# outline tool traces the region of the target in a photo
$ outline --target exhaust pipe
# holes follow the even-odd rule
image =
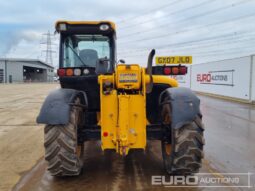
[[[147,68],[146,67],[146,72],[150,77],[150,84],[149,82],[146,86],[146,93],[151,93],[151,92],[153,88],[153,83],[152,72],[152,68],[153,58],[155,54],[155,49],[152,49],[148,57]]]
[[[146,72],[148,75],[152,75],[152,68],[153,58],[155,54],[155,49],[152,49],[150,53],[149,54],[147,63],[147,67]]]

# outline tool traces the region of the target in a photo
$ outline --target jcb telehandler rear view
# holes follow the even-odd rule
[[[192,91],[186,88],[179,88],[176,80],[168,75],[183,75],[187,74],[187,68],[181,65],[175,66],[152,66],[155,49],[149,53],[147,69],[135,64],[116,64],[116,37],[115,24],[109,21],[93,22],[83,22],[57,21],[56,30],[60,35],[60,52],[58,72],[61,88],[50,92],[42,107],[36,122],[45,124],[45,158],[48,163],[48,170],[54,176],[72,176],[80,174],[83,164],[83,147],[86,142],[92,140],[100,140],[102,150],[114,150],[119,154],[124,156],[128,154],[130,150],[145,149],[149,140],[161,140],[163,160],[165,168],[168,173],[186,175],[198,172],[203,156],[203,148],[204,142],[203,133],[204,129],[201,120],[202,116],[199,107],[200,101]]]

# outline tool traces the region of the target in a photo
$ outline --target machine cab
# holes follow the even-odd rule
[[[59,65],[58,73],[60,81],[61,87],[64,88],[80,90],[86,92],[88,99],[91,103],[89,107],[93,110],[99,110],[99,96],[98,75],[103,74],[110,74],[114,72],[114,66],[116,62],[116,51],[115,44],[116,36],[114,23],[107,21],[93,22],[95,21],[81,21],[83,22],[75,21],[57,21],[55,26],[56,30],[60,35],[60,42]]]
[[[112,73],[114,69],[115,59],[115,40],[116,36],[115,31],[115,27],[114,23],[106,21],[98,22],[79,22],[61,21],[56,22],[56,30],[60,35],[60,53],[59,62],[60,74],[59,72],[60,77],[67,76],[81,76],[92,75],[98,73]]]

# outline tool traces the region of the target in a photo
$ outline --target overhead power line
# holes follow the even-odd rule
[[[253,34],[252,32],[248,30],[248,31],[237,32],[233,32],[221,35],[216,35],[200,39],[186,41],[173,43],[165,44],[157,46],[149,47],[152,48],[161,49],[165,47],[173,47],[181,45],[190,44],[201,42],[220,39],[225,39],[230,38],[231,40],[231,36],[233,39],[233,37],[237,38],[239,34],[240,35],[243,35],[251,33]],[[144,49],[145,48],[149,48],[147,47],[141,47],[140,50]],[[138,51],[138,49],[137,49],[133,51]]]
[[[241,48],[241,45],[242,43],[253,42],[255,39],[255,33],[251,38],[251,36],[247,38],[247,37],[245,38],[232,40],[230,39],[223,39],[219,41],[214,42],[210,44],[204,43],[206,44],[195,44],[191,46],[186,47],[188,46],[179,47],[172,49],[174,52],[183,51],[203,50],[205,48],[211,48],[215,47],[220,48],[225,46],[229,46],[233,44],[239,44]],[[160,51],[162,51],[161,48]],[[169,48],[168,49],[169,51]]]
[[[215,36],[211,38],[206,38],[197,40],[189,41],[178,43],[174,43],[174,46],[162,46],[155,49],[157,49],[161,50],[162,49],[169,48],[174,49],[178,48],[189,47],[194,50],[194,46],[198,46],[201,48],[219,45],[219,43],[224,43],[224,42],[229,44],[239,42],[239,43],[251,40],[253,40],[254,37],[255,39],[255,33],[252,32],[248,33],[249,32],[239,35],[235,35],[229,36],[229,34],[222,36]],[[129,51],[117,51],[122,54],[129,53],[145,52],[152,48],[154,48],[156,47],[151,47],[151,48],[147,47],[147,48],[131,50]]]
[[[226,50],[218,49],[220,50],[207,51],[203,52],[191,53],[191,54],[193,57],[198,56],[202,57],[206,55],[207,56],[211,56],[216,55],[214,56],[222,55],[226,55],[230,53],[232,54],[237,53],[247,52],[246,48],[247,49],[253,48],[253,49],[248,51],[253,52],[255,52],[255,50],[254,46],[250,45],[250,46],[243,47],[239,48],[240,47],[236,48],[231,48]],[[138,57],[143,57],[147,55],[143,54],[137,54],[135,55],[127,55],[127,58]],[[169,51],[170,54],[173,51]]]
[[[157,20],[163,17],[175,15],[181,13],[182,13],[186,10],[188,9],[188,10],[197,8],[205,5],[209,3],[211,3],[217,0],[208,0],[206,1],[205,1],[196,5],[182,9],[171,13],[171,12],[167,14],[161,16],[154,19],[150,19],[140,22],[133,24],[123,27],[120,28],[120,30],[123,30],[124,29],[136,27],[138,25],[139,25],[151,22],[154,20]]]
[[[125,24],[126,22],[130,22],[132,21],[133,23],[133,20],[144,16],[152,13],[153,12],[164,9],[168,7],[181,2],[185,0],[176,0],[174,1],[169,3],[158,7],[153,9],[146,10],[141,14],[134,16],[132,16],[128,18],[126,18],[116,22],[118,24],[123,24],[121,23]]]
[[[235,50],[237,51],[225,52],[219,53],[215,53],[209,54],[199,55],[199,57],[212,57],[217,56],[217,58],[220,56],[224,56],[232,54],[231,55],[238,53],[240,54],[238,55],[245,53],[245,55],[251,55],[255,53],[255,50],[249,50],[251,51],[243,50]]]
[[[193,55],[194,54],[201,54],[205,53],[218,52],[224,52],[226,50],[243,50],[245,48],[254,48],[255,50],[255,47],[251,44],[250,44],[247,46],[231,47],[225,47],[223,46],[217,47],[217,50],[212,50],[202,51],[204,50],[200,48],[192,49],[189,50],[189,53]],[[181,50],[176,51],[178,50],[166,50],[162,51],[162,50],[159,52],[183,52],[186,50],[182,50],[180,51]],[[255,38],[253,39],[248,39],[253,42],[255,39]]]
[[[227,9],[235,7],[248,2],[253,0],[242,0],[240,2],[225,6],[215,9],[202,13],[200,13],[196,15],[189,17],[183,19],[176,22],[174,23],[180,24],[180,22],[192,20],[196,18],[200,18],[204,16],[216,13],[221,11],[225,11]],[[153,27],[149,29],[142,31],[140,31],[136,32],[121,36],[118,38],[126,38],[131,36],[138,35],[146,33],[150,33],[151,31],[158,30],[158,28],[164,28],[169,26],[169,24],[173,24],[172,22],[168,22],[161,25]]]
[[[251,13],[253,14],[245,15],[240,17],[232,18],[226,21],[221,21],[214,23],[208,24],[203,26],[197,27],[190,29],[186,29],[174,32],[168,33],[165,34],[152,37],[143,38],[132,40],[121,42],[117,43],[120,44],[137,43],[137,42],[151,40],[157,39],[164,38],[168,36],[174,35],[178,35],[184,33],[190,32],[196,30],[205,28],[219,25],[229,23],[235,22],[239,20],[255,17],[255,13]]]

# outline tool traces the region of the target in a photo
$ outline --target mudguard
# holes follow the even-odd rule
[[[192,122],[198,114],[199,115],[201,116],[200,107],[200,99],[188,88],[178,87],[176,88],[169,88],[165,90],[160,94],[159,101],[159,105],[161,106],[165,104],[170,104],[171,106],[171,127],[177,129],[188,123]]]
[[[68,123],[69,121],[69,116],[71,105],[76,97],[80,97],[81,101],[81,103],[85,108],[87,105],[87,98],[85,93],[81,91],[79,91],[72,89],[58,89],[53,91],[48,95],[43,104],[38,117],[37,118],[37,123],[53,125],[63,125]]]

